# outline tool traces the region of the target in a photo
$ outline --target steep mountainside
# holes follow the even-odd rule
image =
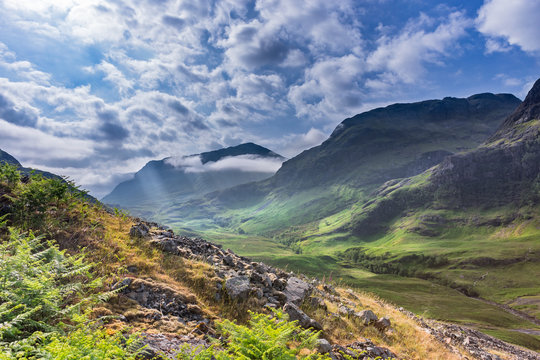
[[[432,100],[409,104],[396,104],[366,112],[345,120],[334,130],[329,139],[319,146],[306,151],[285,163],[271,180],[273,186],[300,189],[337,182],[361,185],[376,183],[390,179],[414,175],[438,163],[451,152],[456,152],[475,147],[493,133],[494,129],[499,126],[501,121],[519,105],[520,101],[511,94],[486,94],[474,95],[466,99],[454,98],[445,98],[441,100]],[[387,164],[374,166],[375,162],[383,159],[390,160]]]
[[[200,229],[218,225],[234,229],[241,227],[242,231],[266,233],[292,225],[304,224],[339,212],[368,197],[369,193],[388,180],[416,175],[439,163],[448,155],[476,147],[488,138],[508,115],[519,105],[520,101],[511,94],[477,94],[466,99],[450,98],[407,104],[396,104],[363,113],[342,122],[325,142],[285,162],[275,175],[268,179],[254,184],[243,185],[188,202],[178,201],[175,206],[163,211],[157,218],[168,223],[175,223],[178,218],[183,222],[177,225]]]
[[[380,219],[390,220],[402,211],[425,206],[437,209],[466,209],[470,208],[489,209],[507,206],[518,208],[528,205],[536,206],[540,199],[540,80],[538,80],[530,91],[525,100],[502,124],[488,140],[476,149],[447,157],[442,163],[422,175],[397,182],[390,182],[378,190],[379,198],[370,204],[363,205],[367,214],[381,214]],[[368,223],[373,227],[373,217],[354,225],[358,232],[362,232],[364,224]]]
[[[136,213],[144,213],[158,204],[171,199],[184,201],[195,196],[241,184],[264,179],[272,175],[276,169],[269,168],[255,169],[248,167],[242,169],[242,163],[260,160],[268,160],[278,165],[285,159],[279,155],[261,146],[251,143],[246,143],[240,145],[189,156],[151,161],[135,174],[134,178],[120,184],[109,194],[102,199],[106,203],[128,208]],[[216,166],[220,164],[224,164],[226,166]]]

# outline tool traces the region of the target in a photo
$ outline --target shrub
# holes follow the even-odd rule
[[[269,315],[250,312],[251,317],[248,326],[241,325],[225,320],[218,323],[218,329],[226,340],[221,344],[215,344],[208,348],[204,349],[199,348],[190,350],[186,348],[178,355],[177,360],[201,360],[250,359],[280,360],[309,359],[329,359],[328,356],[314,352],[319,333],[304,329],[298,326],[296,321],[290,322],[287,315],[278,310]]]
[[[9,236],[0,243],[0,355],[0,359],[26,358],[67,359],[78,359],[86,357],[90,359],[130,359],[130,352],[120,345],[120,338],[108,336],[103,330],[90,325],[83,311],[99,301],[107,299],[115,293],[91,294],[92,290],[101,284],[100,279],[93,278],[90,273],[91,264],[87,264],[80,255],[70,256],[53,244],[31,234],[25,235],[11,229]],[[109,356],[90,356],[87,354],[105,354]]]
[[[6,186],[11,189],[15,187],[16,184],[18,184],[21,178],[20,173],[17,168],[17,167],[4,162],[0,162],[0,182]]]

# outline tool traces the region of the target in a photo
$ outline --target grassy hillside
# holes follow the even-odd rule
[[[23,182],[15,168],[0,165],[1,216],[0,239],[2,250],[0,273],[4,280],[0,293],[1,318],[3,323],[0,333],[1,359],[34,358],[68,359],[83,358],[133,359],[144,349],[143,345],[156,338],[178,350],[183,345],[187,352],[179,358],[203,358],[191,352],[194,341],[204,344],[217,331],[229,340],[228,344],[204,351],[204,356],[230,357],[246,348],[237,336],[244,334],[267,341],[299,359],[314,355],[312,340],[301,341],[287,337],[292,328],[315,340],[314,333],[281,323],[264,316],[247,324],[246,309],[265,312],[255,299],[239,304],[226,299],[216,300],[215,289],[220,280],[212,266],[201,259],[191,259],[166,253],[151,245],[150,240],[129,235],[135,220],[122,214],[112,214],[98,203],[89,202],[62,181],[35,176]],[[335,294],[350,306],[368,309],[391,318],[393,325],[391,332],[383,333],[371,326],[364,326],[345,316],[331,317],[323,310],[305,310],[322,323],[324,337],[336,344],[346,344],[364,335],[380,346],[386,346],[401,357],[413,359],[455,359],[459,357],[419,327],[414,319],[370,294],[346,291],[338,287]],[[180,318],[160,315],[123,295],[122,289],[114,285],[128,277],[133,282],[152,284],[154,291],[165,289],[186,301],[190,313],[210,320],[204,328],[199,321],[184,321]],[[337,313],[337,305],[328,300],[328,311]],[[158,236],[164,231],[152,227],[151,236]],[[225,319],[236,319],[241,325],[232,324]],[[268,342],[263,342],[255,346],[264,347]],[[253,360],[260,357],[249,355]],[[15,268],[18,275],[13,277]]]

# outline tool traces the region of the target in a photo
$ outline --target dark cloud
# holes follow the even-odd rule
[[[182,30],[185,25],[185,20],[184,20],[180,18],[168,15],[166,15],[162,17],[162,19],[163,23],[169,26],[173,27],[179,31]]]
[[[26,109],[16,109],[14,103],[4,96],[5,95],[0,94],[0,118],[6,121],[17,125],[31,127],[35,127],[37,123],[37,116],[30,111]]]
[[[289,46],[284,42],[278,39],[266,38],[268,39],[261,39],[257,47],[251,48],[245,53],[240,55],[241,60],[247,65],[253,67],[257,67],[281,63],[285,60],[289,50]]]
[[[174,131],[161,131],[159,135],[159,138],[160,140],[170,142],[178,140],[178,134]]]
[[[189,109],[188,109],[182,104],[179,101],[175,100],[169,103],[170,108],[171,108],[178,113],[184,115],[188,115],[189,113]]]
[[[221,127],[233,127],[238,126],[238,123],[233,121],[220,118],[214,121]]]
[[[83,169],[89,167],[93,164],[94,159],[91,157],[86,157],[88,158],[78,159],[56,158],[45,158],[41,160],[41,164],[45,166],[57,168],[72,168]]]
[[[106,122],[113,122],[118,120],[118,112],[117,112],[113,110],[102,110],[97,113],[98,118],[103,121]]]
[[[104,136],[107,140],[115,141],[119,141],[124,139],[129,136],[129,131],[121,125],[115,123],[109,122],[104,122],[99,128],[100,131]]]
[[[163,124],[163,121],[154,113],[147,109],[143,108],[137,108],[129,111],[127,115],[129,120],[136,119],[146,119],[157,125],[159,125]]]
[[[236,36],[237,40],[245,42],[248,42],[252,40],[254,36],[257,32],[257,29],[254,27],[244,27]]]
[[[121,141],[129,136],[129,131],[121,125],[119,124],[118,117],[118,112],[111,110],[98,111],[97,116],[102,122],[99,128],[100,134],[96,137],[100,138],[104,138],[110,141]]]

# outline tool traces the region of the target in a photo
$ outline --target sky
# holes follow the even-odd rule
[[[0,148],[16,157],[23,165],[67,176],[100,198],[152,159],[193,154],[248,142],[255,142],[289,158],[322,142],[342,120],[367,110],[397,102],[407,102],[451,96],[464,97],[483,92],[512,93],[522,99],[540,74],[540,0],[468,0],[456,1],[410,0],[196,0],[0,0]]]

